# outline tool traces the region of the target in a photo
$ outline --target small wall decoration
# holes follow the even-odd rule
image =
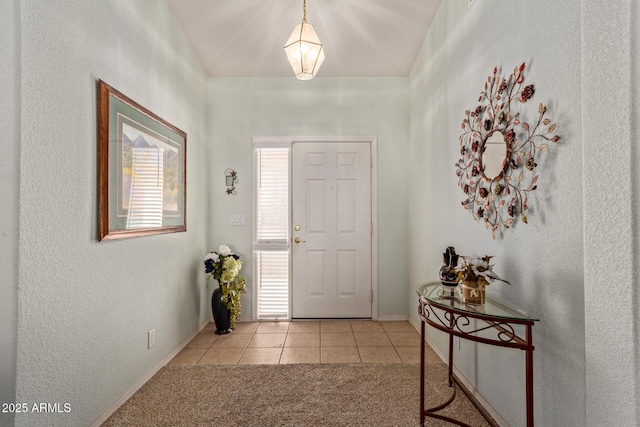
[[[556,125],[546,116],[547,107],[540,103],[537,116],[527,118],[518,111],[518,106],[529,101],[535,93],[534,85],[524,85],[525,62],[505,78],[501,76],[496,66],[488,78],[478,100],[478,104],[474,110],[467,110],[462,125],[463,133],[459,136],[461,157],[456,164],[456,173],[459,178],[458,184],[467,197],[462,203],[463,207],[471,212],[475,220],[483,219],[486,227],[490,229],[495,240],[497,230],[510,228],[519,217],[526,224],[529,192],[536,190],[539,176],[536,172],[538,155],[549,147],[548,142],[557,143],[561,137],[554,133]]]
[[[226,190],[226,194],[229,195],[236,195],[237,193],[235,187],[235,186],[238,182],[237,173],[235,170],[231,169],[226,169],[225,172],[225,177],[227,189]]]
[[[98,82],[98,240],[107,240],[186,231],[186,152],[187,134],[140,105],[102,81]]]

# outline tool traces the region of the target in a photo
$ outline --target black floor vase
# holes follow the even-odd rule
[[[219,287],[213,291],[211,304],[214,320],[216,327],[216,331],[215,333],[220,335],[229,333],[233,330],[230,329],[230,312],[225,305],[221,302],[222,292]]]

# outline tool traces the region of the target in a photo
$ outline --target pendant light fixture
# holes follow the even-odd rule
[[[325,58],[322,45],[312,25],[307,23],[306,18],[306,0],[303,0],[303,17],[302,22],[295,27],[284,47],[285,52],[295,74],[297,79],[306,81],[313,79]]]

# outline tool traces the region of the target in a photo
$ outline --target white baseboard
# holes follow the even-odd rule
[[[478,401],[483,408],[489,413],[499,426],[504,427],[509,427],[509,425],[498,413],[467,378],[454,365],[453,370],[455,375]],[[444,353],[426,337],[425,341],[429,346],[443,362],[443,363],[448,364],[448,356]],[[409,321],[416,330],[420,333],[420,322],[411,318]]]
[[[408,316],[378,316],[377,321],[406,321],[408,320]]]
[[[408,316],[403,316],[380,316],[376,319],[371,319],[378,321],[405,321],[409,320]],[[249,322],[260,321],[249,317],[241,317],[236,321],[241,322]],[[317,319],[312,318],[308,319],[294,319],[297,321],[329,321],[334,319],[323,319],[324,318]],[[274,322],[281,321],[290,321],[289,319],[283,318],[281,319],[269,319],[264,321]],[[334,320],[342,320],[340,319],[336,319]],[[350,319],[353,320],[358,320],[356,319]]]
[[[103,424],[106,420],[130,398],[150,379],[163,367],[168,363],[201,331],[211,322],[208,318],[200,324],[198,329],[184,340],[169,354],[141,379],[133,385],[112,405],[99,417],[89,426],[91,427],[98,427]]]
[[[415,328],[418,333],[420,333],[420,322],[410,317],[408,320],[411,325]]]

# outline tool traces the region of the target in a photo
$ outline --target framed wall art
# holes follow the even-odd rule
[[[186,133],[156,115],[102,81],[98,82],[98,240],[107,240],[186,231]]]

